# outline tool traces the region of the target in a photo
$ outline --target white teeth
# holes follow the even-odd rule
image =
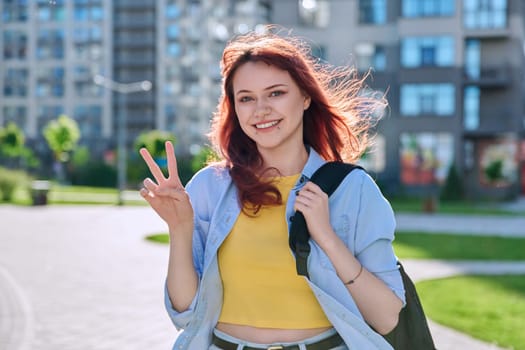
[[[279,121],[272,121],[270,122],[269,122],[261,124],[257,124],[254,126],[258,129],[262,129],[271,127],[279,123],[277,122]]]

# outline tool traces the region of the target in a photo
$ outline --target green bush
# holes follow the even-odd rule
[[[70,175],[72,185],[100,187],[116,187],[117,179],[117,173],[115,167],[112,166],[100,161],[90,161],[86,164],[72,169]]]
[[[457,201],[463,199],[464,195],[464,191],[463,184],[462,180],[454,164],[452,164],[449,169],[449,171],[444,185],[441,190],[440,197],[441,200],[450,201]]]
[[[11,201],[13,198],[13,193],[17,187],[27,187],[30,181],[30,178],[26,172],[19,170],[13,170],[1,167],[0,168],[0,201]]]

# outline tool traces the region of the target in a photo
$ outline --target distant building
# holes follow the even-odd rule
[[[140,132],[155,129],[172,131],[177,137],[177,152],[185,154],[196,151],[207,140],[203,134],[209,129],[210,117],[215,107],[220,91],[219,60],[226,41],[233,35],[255,29],[260,24],[267,23],[270,9],[266,0],[169,0],[153,1],[131,0],[45,0],[25,1],[5,0],[0,2],[0,59],[0,126],[13,121],[23,129],[34,149],[41,154],[47,151],[42,135],[42,127],[62,113],[78,121],[82,133],[81,144],[89,146],[93,154],[100,155],[116,146],[118,118],[126,116],[128,147]],[[109,81],[125,84],[147,80],[153,83],[153,89],[124,95],[94,84],[95,75],[102,75]]]
[[[153,1],[133,0],[42,0],[26,1],[4,0],[0,2],[0,126],[12,120],[23,129],[37,153],[47,153],[41,130],[47,122],[63,113],[77,120],[82,132],[81,143],[90,147],[92,153],[99,156],[115,148],[119,117],[126,116],[128,148],[140,132],[153,129],[172,131],[178,139],[177,152],[181,154],[195,153],[205,142],[210,120],[220,93],[219,59],[226,42],[232,35],[252,30],[265,23],[276,23],[311,41],[313,54],[337,65],[352,63],[363,73],[372,68],[370,89],[386,92],[390,105],[388,114],[379,125],[376,146],[362,161],[388,191],[430,193],[443,183],[451,164],[455,164],[470,196],[502,198],[525,192],[525,89],[524,80],[525,4],[519,0],[164,0]],[[153,90],[123,95],[95,84],[92,79],[98,74],[113,81],[126,84],[144,80],[152,81]]]
[[[470,196],[500,198],[525,193],[525,88],[524,81],[525,3],[520,0],[471,0],[467,1],[441,0],[354,0],[344,1],[314,0],[273,1],[272,21],[294,29],[292,33],[311,39],[315,53],[335,65],[353,63],[362,73],[373,67],[370,88],[386,91],[390,106],[389,114],[378,126],[379,135],[376,150],[364,159],[367,168],[376,173],[380,182],[390,190],[429,193],[445,180],[450,166],[455,164]]]

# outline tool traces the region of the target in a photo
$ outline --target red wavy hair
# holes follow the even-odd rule
[[[232,82],[236,70],[246,62],[263,62],[288,72],[305,95],[311,98],[310,106],[304,113],[304,123],[303,134],[304,142],[315,150],[327,161],[357,161],[369,144],[368,132],[375,119],[377,107],[386,108],[386,102],[383,97],[365,96],[360,93],[364,87],[364,78],[358,78],[355,69],[351,67],[336,68],[322,63],[311,55],[308,45],[303,41],[291,36],[282,36],[268,30],[261,34],[255,32],[236,37],[228,43],[224,50],[221,63],[222,83],[222,93],[212,121],[212,128],[209,135],[211,143],[230,171],[232,179],[237,187],[243,208],[251,207],[255,214],[263,205],[273,205],[283,203],[279,190],[254,170],[262,166],[262,160],[255,143],[242,131],[235,112]]]

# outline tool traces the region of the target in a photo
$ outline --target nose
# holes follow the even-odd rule
[[[271,108],[269,106],[265,105],[258,105],[256,111],[256,117],[264,117],[268,116],[271,112]]]

